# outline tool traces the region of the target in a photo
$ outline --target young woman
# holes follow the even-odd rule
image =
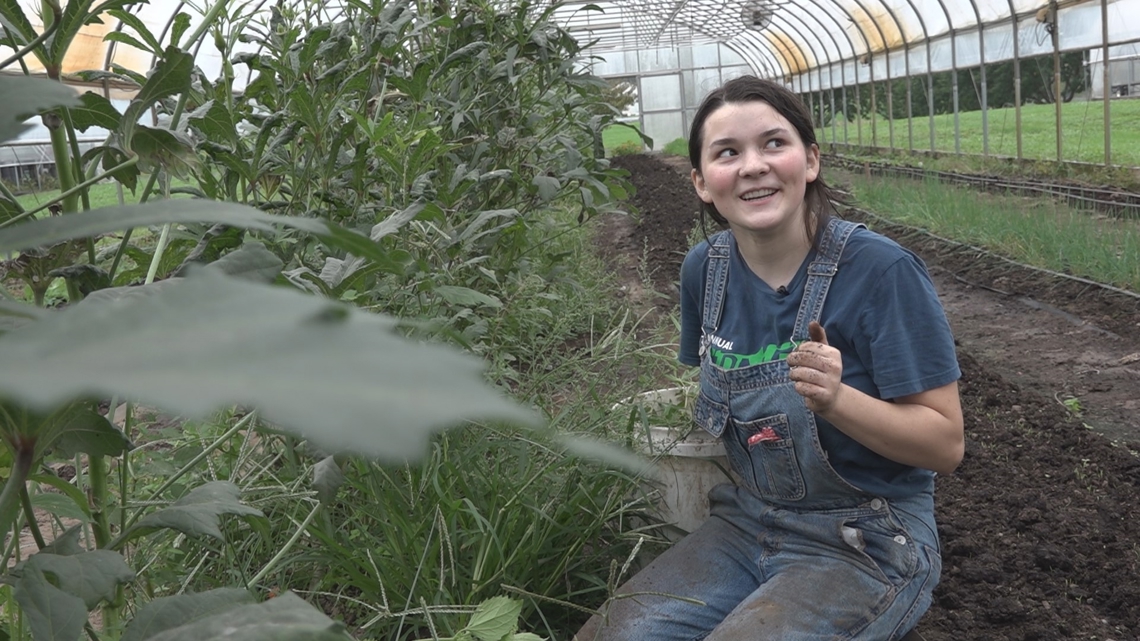
[[[727,229],[690,250],[681,272],[681,362],[701,367],[699,396],[694,414],[697,425],[722,439],[740,485],[723,484],[710,492],[711,516],[701,527],[660,556],[619,590],[619,594],[577,634],[577,640],[648,641],[713,641],[834,639],[888,641],[904,637],[928,608],[941,566],[933,508],[934,475],[953,471],[964,455],[963,423],[957,385],[960,374],[948,322],[922,261],[892,241],[837,217],[820,171],[820,156],[809,112],[794,94],[774,82],[743,76],[708,95],[695,115],[689,140],[693,184],[707,214]]]

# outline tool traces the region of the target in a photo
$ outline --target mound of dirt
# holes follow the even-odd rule
[[[1140,457],[1140,430],[1134,418],[1140,402],[1140,299],[1019,266],[873,218],[863,222],[914,250],[928,263],[955,333],[963,375],[960,385],[966,421],[967,448],[964,462],[954,474],[939,478],[936,496],[944,566],[934,605],[918,628],[927,641],[1060,641],[1073,639],[1140,640]],[[637,192],[630,203],[637,216],[613,216],[601,222],[599,250],[645,304],[665,310],[676,304],[678,272],[697,218],[697,203],[683,162],[671,165],[656,156],[615,157],[614,164],[629,171]],[[857,212],[848,212],[847,219],[866,218]]]

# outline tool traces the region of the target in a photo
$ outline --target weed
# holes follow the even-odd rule
[[[665,145],[663,152],[668,155],[687,157],[688,155],[688,141],[684,138],[676,138]]]
[[[618,144],[610,149],[610,156],[634,155],[644,153],[645,149],[643,144],[638,141],[626,141]]]

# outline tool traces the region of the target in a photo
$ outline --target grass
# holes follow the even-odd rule
[[[91,209],[119,205],[118,189],[116,183],[108,181],[96,184],[90,187],[88,193]],[[35,209],[57,198],[60,193],[59,189],[35,193],[29,193],[18,196],[17,200],[25,210]],[[125,203],[129,204],[138,202],[142,187],[145,183],[147,176],[143,174],[139,180],[138,193],[132,193],[129,189],[123,188],[123,198]],[[193,183],[185,181],[175,181],[173,186],[188,186]],[[184,196],[174,195],[175,199]]]
[[[640,146],[644,145],[638,133],[639,125],[635,121],[627,124],[615,124],[611,125],[604,130],[602,134],[604,148],[609,152],[624,144],[632,144]]]
[[[1104,164],[1104,132],[1103,103],[1099,101],[1073,101],[1062,105],[1062,132],[1063,160]],[[1112,164],[1140,167],[1140,100],[1113,100],[1110,104],[1111,118],[1110,123]],[[1051,104],[1034,104],[1021,107],[1023,158],[1057,161],[1055,107]],[[1016,118],[1015,108],[988,109],[989,153],[996,156],[1017,157]],[[983,154],[982,111],[959,113],[960,147],[964,154]],[[955,152],[953,113],[934,116],[936,151]],[[922,117],[913,119],[913,145],[916,150],[930,150],[930,118]],[[857,123],[851,120],[848,124],[845,140],[842,122],[836,122],[834,129],[835,142],[857,144]],[[894,119],[894,148],[908,149],[908,121],[904,119]],[[887,147],[889,143],[889,120],[877,116],[874,120],[877,147]],[[870,146],[872,118],[861,121],[863,145]],[[817,137],[824,143],[833,142],[833,129],[831,125],[818,128]]]
[[[843,179],[850,181],[859,205],[893,221],[927,230],[934,234],[984,248],[1017,261],[1040,268],[1067,273],[1140,293],[1140,222],[1116,219],[1092,212],[1075,209],[1048,199],[989,194],[944,184],[932,178],[921,182],[885,177],[868,178],[858,174],[846,174]]]

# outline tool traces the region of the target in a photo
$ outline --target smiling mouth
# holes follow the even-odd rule
[[[776,190],[772,189],[760,189],[754,190],[745,193],[740,196],[741,200],[750,201],[765,198],[776,193]]]

